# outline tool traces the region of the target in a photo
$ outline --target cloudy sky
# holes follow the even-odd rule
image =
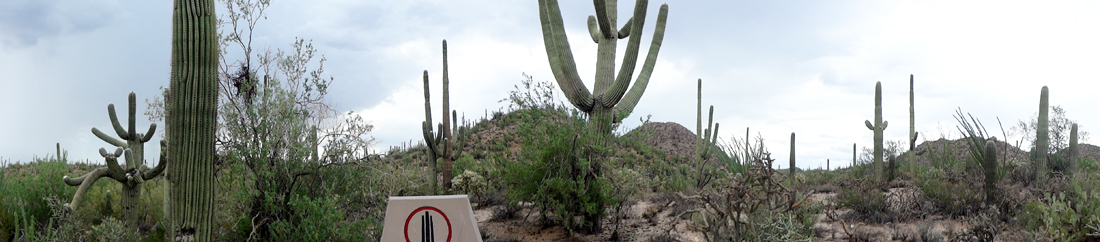
[[[651,121],[680,123],[694,130],[696,79],[704,79],[703,105],[714,105],[721,138],[742,137],[747,126],[763,137],[777,160],[787,161],[790,132],[797,133],[799,167],[818,168],[828,159],[849,162],[852,142],[868,147],[873,135],[862,123],[873,118],[874,83],[882,81],[887,140],[905,140],[908,130],[908,76],[916,75],[916,128],[923,140],[958,136],[952,115],[957,107],[974,115],[999,137],[998,117],[1007,129],[1037,112],[1039,89],[1049,85],[1051,105],[1059,105],[1087,131],[1100,126],[1098,84],[1100,54],[1100,1],[1062,1],[1026,2],[1004,1],[671,1],[666,36],[649,87],[625,127],[639,126],[638,118],[652,115]],[[274,1],[255,30],[255,46],[288,49],[296,37],[308,39],[328,58],[325,71],[335,79],[329,98],[338,110],[358,112],[374,125],[378,150],[419,138],[423,109],[421,72],[428,69],[436,88],[441,70],[441,40],[448,39],[453,107],[472,119],[501,108],[500,100],[528,73],[538,81],[552,80],[541,36],[536,1],[361,1],[321,0],[288,2]],[[131,90],[142,100],[158,93],[158,87],[168,86],[171,16],[171,1],[57,1],[13,0],[0,2],[0,147],[0,156],[10,163],[52,153],[56,142],[69,151],[71,159],[101,160],[95,150],[108,145],[91,135],[90,128],[111,129],[105,108],[108,103],[124,104]],[[586,17],[595,13],[590,1],[562,1],[561,8],[581,76],[591,85],[596,47],[587,35]],[[645,25],[642,48],[648,48],[660,2],[653,2]],[[626,19],[634,2],[620,1],[620,19]],[[137,126],[147,128],[148,120],[141,116]],[[146,157],[155,157],[156,149],[150,148]]]

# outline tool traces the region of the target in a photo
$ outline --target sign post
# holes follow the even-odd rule
[[[447,195],[443,196],[422,196],[390,197],[386,212],[381,241],[427,242],[482,241],[481,236],[467,195]]]

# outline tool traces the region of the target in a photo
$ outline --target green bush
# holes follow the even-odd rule
[[[1019,220],[1033,230],[1038,230],[1055,238],[1059,241],[1078,241],[1085,238],[1094,239],[1100,239],[1100,189],[1088,187],[1093,190],[1083,190],[1081,184],[1074,180],[1072,193],[1047,194],[1042,200],[1030,202],[1024,206],[1024,212],[1019,215]]]
[[[932,204],[938,211],[950,216],[956,217],[969,215],[979,210],[984,201],[982,190],[974,181],[967,179],[963,173],[957,172],[946,172],[936,169],[931,169],[918,175],[917,183],[920,188],[923,195],[932,202]]]
[[[853,187],[847,188],[842,188],[837,197],[837,204],[841,207],[845,207],[853,210],[848,216],[849,218],[879,223],[892,222],[897,218],[897,214],[889,209],[889,205],[886,198],[877,186],[875,186],[876,181],[864,180],[855,182]]]
[[[102,242],[125,241],[132,240],[138,237],[138,232],[136,228],[128,227],[122,222],[112,217],[106,217],[102,223],[92,228],[92,236],[98,241]]]
[[[366,239],[364,232],[367,225],[366,221],[349,221],[344,218],[345,211],[337,207],[338,203],[337,199],[330,197],[312,199],[300,196],[296,196],[290,200],[291,209],[297,212],[292,219],[276,221],[270,226],[273,241],[362,241]]]

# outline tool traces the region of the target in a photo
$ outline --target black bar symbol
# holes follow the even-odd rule
[[[422,240],[420,241],[427,242],[435,242],[434,226],[434,222],[428,211],[425,211],[425,213],[422,217]]]

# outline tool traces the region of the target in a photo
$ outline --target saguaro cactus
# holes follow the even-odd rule
[[[855,165],[857,160],[856,159],[857,156],[856,149],[857,148],[856,143],[853,143],[853,150],[852,154],[853,154],[852,162],[852,166],[854,166]]]
[[[120,140],[110,136],[93,127],[91,130],[93,134],[102,140],[118,148],[114,154],[109,154],[104,148],[99,151],[107,160],[108,167],[98,168],[83,176],[75,178],[63,177],[63,181],[69,186],[79,186],[78,190],[69,206],[73,209],[77,208],[84,191],[99,178],[107,176],[123,184],[120,205],[122,212],[122,220],[131,225],[136,225],[138,214],[137,207],[141,192],[140,184],[157,176],[164,170],[166,163],[164,159],[164,143],[162,139],[161,159],[155,168],[144,170],[144,145],[153,137],[156,130],[156,123],[150,124],[148,131],[143,134],[137,132],[135,123],[136,119],[136,94],[132,92],[128,96],[128,125],[125,129],[120,123],[117,117],[114,104],[108,104],[108,113],[113,127]],[[125,168],[118,165],[117,158],[122,155],[125,150]],[[58,155],[60,158],[60,149],[58,143]]]
[[[992,204],[995,197],[995,192],[997,179],[996,175],[997,157],[996,146],[994,141],[991,139],[986,142],[985,147],[984,160],[982,164],[984,170],[985,182],[985,186],[984,186],[987,204]]]
[[[579,76],[567,37],[557,0],[539,0],[540,19],[543,33],[545,47],[553,74],[564,94],[573,106],[589,115],[588,128],[602,138],[611,134],[611,123],[620,121],[630,114],[644,92],[652,72],[663,40],[668,10],[667,4],[661,4],[655,30],[648,54],[638,77],[627,93],[627,88],[630,84],[637,62],[641,33],[645,20],[648,0],[637,0],[632,18],[627,20],[621,29],[616,30],[617,20],[617,0],[594,0],[596,15],[588,17],[588,25],[592,40],[598,44],[597,65],[595,79],[594,92],[590,92]],[[614,74],[617,40],[630,37],[618,75]]]
[[[1033,163],[1037,171],[1036,175],[1041,177],[1046,175],[1049,164],[1048,148],[1049,146],[1049,137],[1048,133],[1049,129],[1048,108],[1048,87],[1043,85],[1041,92],[1038,117],[1036,131],[1036,142],[1034,151],[1032,155]]]
[[[436,191],[437,184],[435,171],[437,172],[436,161],[441,159],[443,164],[441,168],[443,175],[444,188],[450,188],[452,176],[452,163],[456,154],[453,150],[455,143],[452,139],[452,129],[458,130],[452,126],[452,118],[454,111],[450,110],[449,95],[449,81],[446,39],[442,43],[443,49],[442,106],[443,110],[442,115],[443,122],[438,125],[438,134],[432,128],[432,120],[428,72],[425,70],[423,75],[424,85],[425,109],[425,121],[422,122],[422,129],[425,142],[429,149],[429,164],[431,172],[431,183],[433,191]],[[457,120],[455,120],[455,126],[457,126]]]
[[[169,196],[168,231],[171,241],[211,241],[213,232],[215,135],[217,123],[217,73],[219,53],[216,29],[217,23],[213,0],[175,0],[173,10],[170,86],[167,101],[166,125],[168,138],[174,144],[168,147],[168,157],[172,162],[168,166]]]
[[[1069,143],[1067,159],[1068,164],[1066,166],[1067,171],[1071,172],[1075,170],[1077,164],[1078,156],[1079,158],[1078,151],[1078,126],[1075,122],[1071,126],[1070,140]]]
[[[910,91],[909,96],[910,106],[909,111],[910,115],[909,138],[910,144],[907,161],[910,165],[910,171],[914,178],[916,174],[915,143],[919,134],[915,130],[915,118],[914,85],[914,78],[912,74],[910,76]]]
[[[882,99],[881,82],[877,82],[875,89],[875,113],[874,124],[870,121],[865,121],[866,127],[874,132],[874,155],[873,153],[874,161],[873,168],[876,180],[881,180],[882,176],[883,150],[883,131],[888,125],[887,121],[882,120]]]
[[[795,146],[795,133],[793,132],[791,133],[790,146],[790,155],[789,174],[790,184],[794,184],[795,182],[796,162],[795,155],[796,157]]]
[[[700,78],[698,81],[697,107],[696,152],[696,168],[698,169],[697,176],[697,187],[701,189],[709,182],[709,174],[704,174],[706,171],[705,166],[711,155],[711,151],[715,145],[717,138],[717,132],[719,124],[713,122],[714,107],[711,104],[709,111],[707,128],[703,131],[702,123],[701,98],[702,82]]]

